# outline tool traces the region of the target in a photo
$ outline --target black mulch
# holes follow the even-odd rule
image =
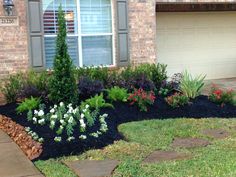
[[[107,119],[107,123],[109,128],[108,132],[98,138],[89,138],[83,141],[77,139],[77,141],[70,142],[64,141],[57,143],[53,141],[53,140],[56,135],[51,129],[46,126],[37,126],[26,120],[26,115],[16,115],[15,109],[18,104],[14,103],[3,106],[0,107],[0,114],[5,115],[10,118],[14,121],[25,127],[30,127],[41,137],[45,139],[43,146],[43,152],[38,159],[45,159],[58,157],[62,156],[79,154],[89,149],[97,148],[101,148],[107,145],[111,144],[116,140],[123,139],[122,135],[118,133],[117,127],[119,124],[134,121],[152,119],[183,118],[181,117],[190,118],[236,118],[236,107],[231,105],[226,105],[222,107],[209,101],[206,96],[200,96],[191,103],[183,107],[174,109],[167,105],[163,97],[158,97],[153,106],[149,107],[148,112],[140,112],[136,106],[131,106],[127,103],[114,103],[115,109],[106,108],[102,110],[102,113],[106,113],[110,116]],[[101,124],[96,123],[90,130],[98,130],[100,125]],[[74,133],[79,136],[79,132]]]

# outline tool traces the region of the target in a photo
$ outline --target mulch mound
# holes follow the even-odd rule
[[[157,163],[165,161],[180,160],[188,159],[192,156],[185,153],[181,153],[174,151],[156,151],[154,152],[144,159],[143,163]]]
[[[11,119],[4,116],[0,115],[0,129],[1,129],[9,135],[12,139],[22,150],[29,159],[32,160],[39,157],[42,152],[42,145],[31,138],[24,129],[24,127],[12,121]]]
[[[76,132],[75,133],[76,140],[71,142],[64,141],[66,138],[66,136],[62,135],[63,142],[57,143],[53,140],[56,135],[55,131],[53,131],[47,126],[39,126],[35,125],[31,122],[27,122],[26,115],[27,114],[17,115],[16,112],[17,103],[8,104],[4,106],[0,106],[0,114],[4,115],[11,118],[14,121],[24,127],[29,127],[41,137],[44,138],[43,149],[42,153],[38,159],[42,159],[55,158],[68,155],[75,155],[80,154],[89,149],[98,148],[103,148],[103,147],[113,143],[115,141],[122,139],[123,137],[119,132],[117,128],[119,124],[136,121],[155,119],[183,118],[232,118],[236,117],[236,107],[231,105],[227,104],[223,107],[209,101],[207,96],[200,96],[195,99],[189,104],[182,107],[177,108],[173,109],[168,105],[163,97],[158,96],[155,101],[153,105],[149,107],[147,112],[140,112],[137,106],[132,106],[128,103],[124,103],[116,102],[113,103],[115,109],[107,108],[101,110],[101,114],[106,113],[110,116],[106,119],[109,130],[98,138],[88,138],[87,140],[83,141],[78,140],[79,134],[80,136],[79,127],[75,127]],[[99,122],[93,126],[91,130],[98,130],[100,126]],[[50,105],[47,105],[48,108]]]
[[[205,147],[211,144],[210,143],[210,142],[204,139],[198,138],[175,138],[171,145],[174,149],[175,147],[184,148],[190,148],[201,147]]]
[[[203,130],[201,133],[207,136],[217,139],[223,139],[229,137],[230,134],[226,131],[221,129],[205,129],[207,130]]]

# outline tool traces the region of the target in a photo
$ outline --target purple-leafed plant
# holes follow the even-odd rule
[[[83,99],[89,98],[95,96],[97,94],[101,93],[104,89],[104,87],[102,81],[97,80],[93,80],[87,77],[82,77],[79,81],[78,88],[80,97]]]

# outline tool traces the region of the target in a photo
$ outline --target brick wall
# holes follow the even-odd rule
[[[144,63],[149,62],[147,63],[152,63],[156,62],[156,19],[155,4],[155,0],[130,0],[128,1],[129,11],[129,20],[130,42],[130,56],[131,64],[137,64]]]
[[[21,0],[16,0],[18,1],[14,1],[15,7],[15,12],[18,17],[19,15],[19,26],[15,27],[0,27],[0,78],[2,78],[12,73],[16,73],[18,71],[23,71],[27,69],[29,64],[28,63],[28,50],[27,25],[26,8],[25,1]],[[4,16],[4,10],[2,4],[2,0],[0,0],[0,16]]]

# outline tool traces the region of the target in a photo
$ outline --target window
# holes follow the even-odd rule
[[[104,65],[113,65],[113,40],[112,23],[111,0],[43,0],[43,16],[45,47],[46,66],[48,68],[52,67],[55,54],[56,40],[56,36],[58,28],[57,19],[58,9],[61,4],[64,11],[66,20],[68,35],[67,40],[69,53],[75,65],[79,66]]]

